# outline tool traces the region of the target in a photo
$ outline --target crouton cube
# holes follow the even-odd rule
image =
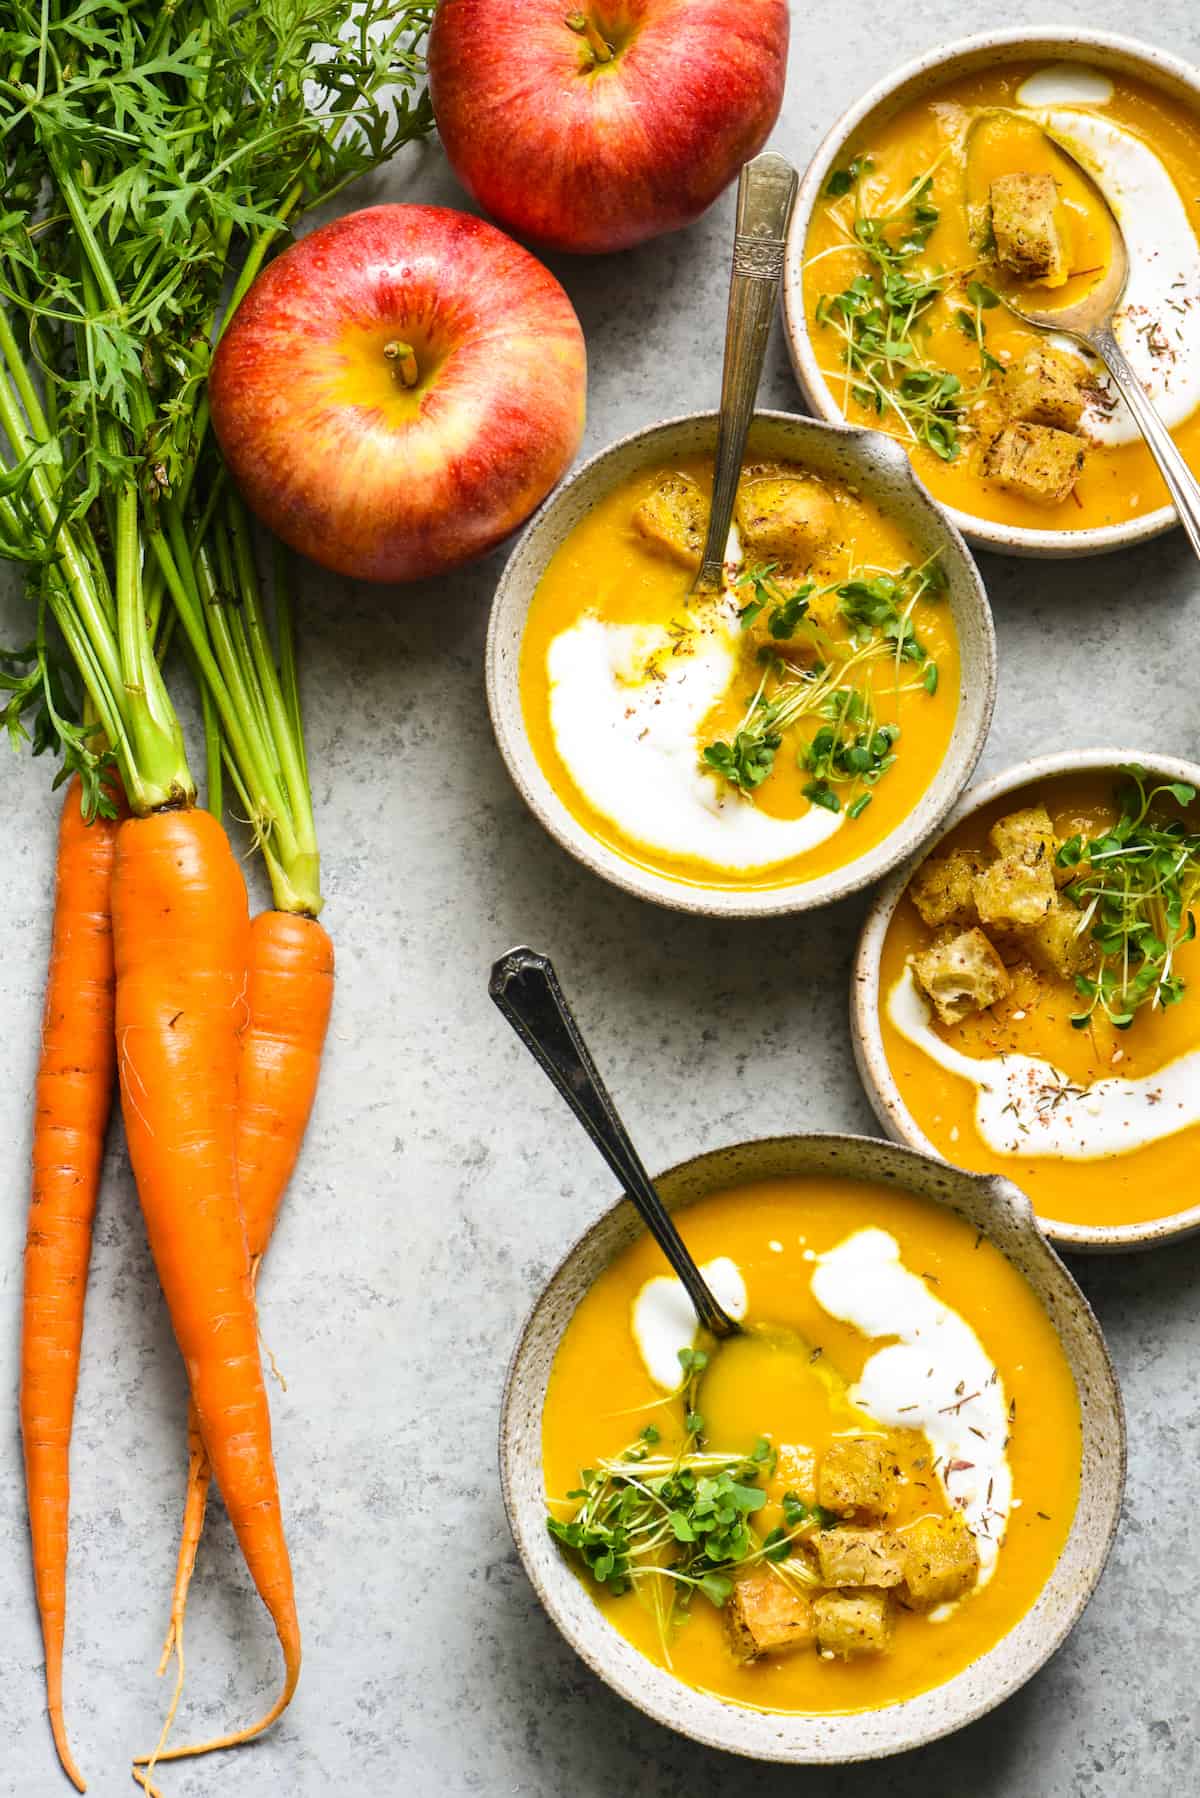
[[[1065,282],[1068,272],[1067,254],[1057,220],[1057,185],[1050,174],[1016,173],[1000,176],[990,184],[991,217],[997,263],[1021,281],[1059,287]]]
[[[739,488],[735,511],[743,550],[747,560],[778,560],[797,568],[807,568],[837,536],[837,506],[831,494],[814,480],[780,477],[754,479]]]
[[[670,475],[665,478],[633,509],[632,520],[635,530],[654,552],[692,568],[699,567],[707,529],[709,507],[702,490],[692,481],[683,475]]]
[[[886,1593],[864,1590],[860,1592],[826,1592],[813,1601],[813,1609],[818,1649],[824,1654],[850,1658],[862,1655],[886,1652],[890,1648],[893,1624],[889,1602]]]
[[[993,439],[984,452],[983,474],[1015,494],[1041,504],[1051,505],[1063,503],[1071,494],[1084,465],[1085,447],[1081,439],[1062,431],[1038,424],[1017,423],[1008,425]]]
[[[926,1515],[905,1531],[901,1539],[906,1602],[916,1609],[926,1610],[960,1597],[975,1584],[979,1569],[979,1555],[975,1537],[958,1511],[948,1516]]]
[[[899,1540],[891,1530],[835,1528],[818,1532],[815,1541],[821,1580],[828,1586],[888,1588],[899,1584],[903,1577],[902,1554]]]
[[[808,1598],[795,1592],[769,1565],[759,1565],[735,1580],[732,1592],[724,1607],[726,1623],[733,1652],[739,1660],[750,1661],[767,1654],[777,1653],[812,1643],[815,1634],[812,1605]]]
[[[1061,353],[1038,345],[1008,370],[1005,380],[1005,394],[1009,416],[1012,420],[1050,427],[1065,432],[1072,432],[1079,423],[1084,403],[1081,382],[1082,366]]]
[[[954,1025],[973,1013],[985,1010],[1007,994],[1012,986],[1008,971],[989,939],[980,928],[972,928],[943,943],[936,943],[912,959],[913,974],[943,1024]]]
[[[1048,913],[1056,897],[1052,858],[1045,855],[1033,863],[1016,856],[1005,856],[992,862],[976,876],[974,888],[976,907],[981,925],[1005,928],[1037,925]]]
[[[999,857],[1019,859],[1032,865],[1046,858],[1052,863],[1058,846],[1052,823],[1045,807],[1039,805],[1008,814],[996,821],[989,832],[989,843]]]
[[[821,1507],[845,1517],[857,1512],[877,1516],[884,1516],[893,1504],[896,1473],[893,1454],[886,1442],[877,1437],[835,1439],[823,1456],[818,1478],[818,1501]]]
[[[1097,959],[1097,946],[1089,933],[1079,931],[1082,915],[1079,909],[1068,901],[1057,898],[1040,923],[1019,932],[1019,939],[1034,965],[1065,980],[1073,980],[1076,975],[1088,971]]]
[[[975,923],[974,878],[984,865],[983,857],[972,851],[957,849],[945,855],[930,858],[918,870],[908,887],[908,894],[924,923],[934,929],[949,925],[968,926]]]

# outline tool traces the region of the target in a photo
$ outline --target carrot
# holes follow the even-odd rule
[[[294,1168],[314,1101],[333,994],[335,952],[327,932],[315,919],[267,909],[252,921],[248,992],[249,1023],[242,1037],[239,1079],[237,1145],[240,1194],[253,1282],[271,1237],[281,1201]],[[182,1683],[182,1638],[188,1591],[204,1522],[210,1469],[193,1404],[188,1419],[189,1469],[170,1620],[159,1669],[162,1674],[174,1650],[180,1661],[176,1698]]]
[[[162,810],[126,821],[118,833],[112,890],[118,1071],[128,1145],[152,1252],[188,1377],[201,1438],[253,1581],[273,1621],[283,1653],[285,1674],[282,1692],[259,1722],[200,1746],[173,1750],[164,1759],[231,1746],[260,1734],[284,1711],[294,1692],[300,1671],[300,1635],[272,1453],[270,1419],[258,1347],[256,1314],[237,1178],[237,1092],[241,1033],[246,1026],[250,928],[244,880],[219,822],[201,810]]]
[[[62,1690],[69,1504],[69,1456],[93,1224],[114,1075],[114,982],[110,889],[118,819],[84,820],[78,777],[70,781],[59,824],[55,906],[36,1087],[32,1192],[26,1244],[21,1351],[20,1407],[35,1584],[45,1652],[47,1705],[54,1741],[63,1769],[81,1792],[87,1789],[66,1741]]]
[[[334,955],[331,939],[317,919],[270,909],[259,914],[252,923],[249,992],[250,1024],[242,1040],[237,1143],[244,1220],[250,1257],[261,1257],[269,1243],[281,1200],[295,1165],[314,1101],[333,995]]]

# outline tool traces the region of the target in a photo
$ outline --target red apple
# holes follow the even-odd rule
[[[290,546],[339,573],[382,582],[404,581],[441,572],[487,551],[523,522],[574,460],[585,415],[586,353],[579,321],[561,285],[533,256],[485,221],[446,208],[387,204],[357,212],[314,231],[270,263],[249,290],[216,352],[210,380],[212,425],[238,486],[255,513]]]
[[[555,249],[591,252],[619,250],[687,224],[705,210],[766,139],[778,115],[784,91],[789,27],[788,0],[581,0],[503,0],[440,0],[429,37],[427,70],[438,129],[449,160],[466,188],[498,222]]]

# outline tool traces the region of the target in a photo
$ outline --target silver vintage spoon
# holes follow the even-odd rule
[[[721,589],[727,541],[739,479],[784,262],[786,235],[798,184],[797,171],[781,156],[767,151],[743,166],[739,180],[736,230],[729,295],[713,490],[707,535],[701,564],[692,586],[692,592],[715,592]]]
[[[548,957],[524,946],[512,949],[494,964],[489,983],[489,994],[570,1107],[619,1181],[682,1283],[703,1326],[720,1340],[741,1334],[741,1326],[721,1307],[679,1234],[637,1152],[598,1073]]]
[[[1128,281],[1129,257],[1122,229],[1103,192],[1089,172],[1053,134],[1047,133],[1061,155],[1074,166],[1105,214],[1110,233],[1111,253],[1105,272],[1083,298],[1066,307],[1037,309],[1029,305],[1023,289],[1018,300],[1008,282],[998,288],[1002,301],[1016,317],[1038,328],[1062,332],[1092,351],[1104,362],[1155,460],[1195,554],[1200,557],[1200,483],[1187,464],[1119,342],[1114,329],[1114,320]]]

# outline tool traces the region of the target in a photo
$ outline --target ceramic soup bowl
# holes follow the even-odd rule
[[[1078,64],[1115,76],[1131,76],[1194,113],[1200,111],[1200,80],[1196,68],[1152,46],[1113,34],[1073,27],[989,31],[934,48],[882,78],[832,125],[802,179],[791,221],[784,279],[785,328],[796,378],[809,408],[820,418],[839,423],[845,416],[821,368],[829,355],[813,342],[804,305],[803,273],[810,227],[832,171],[843,164],[845,146],[871,119],[885,119],[954,80],[994,69],[998,64],[1033,61],[1049,65]],[[1168,505],[1112,525],[1074,530],[1032,528],[993,521],[947,506],[949,516],[972,544],[997,551],[1039,557],[1080,557],[1122,548],[1157,536],[1178,522],[1173,508]]]
[[[773,1713],[741,1706],[689,1686],[639,1653],[607,1620],[547,1529],[542,1457],[542,1412],[555,1354],[577,1307],[600,1274],[642,1231],[636,1212],[626,1199],[612,1206],[566,1255],[532,1309],[513,1356],[503,1399],[499,1449],[503,1495],[516,1547],[544,1607],[567,1640],[594,1672],[631,1703],[662,1724],[707,1745],[765,1761],[833,1764],[889,1755],[925,1744],[978,1718],[1012,1694],[1044,1664],[1079,1620],[1101,1574],[1118,1523],[1124,1479],[1124,1421],[1117,1382],[1098,1324],[1078,1286],[1038,1230],[1028,1201],[1009,1181],[962,1172],[932,1157],[879,1140],[813,1133],[747,1141],[691,1158],[659,1176],[658,1187],[668,1208],[678,1211],[716,1191],[750,1181],[810,1174],[886,1183],[952,1209],[987,1236],[1028,1282],[1056,1332],[1073,1375],[1082,1417],[1082,1474],[1078,1506],[1062,1554],[1032,1608],[992,1649],[942,1685],[902,1702],[850,1715]]]
[[[878,893],[866,918],[856,953],[851,990],[851,1027],[858,1069],[872,1107],[889,1136],[925,1153],[940,1153],[909,1110],[887,1056],[880,1014],[882,994],[881,957],[896,910],[920,861],[937,854],[946,836],[977,814],[1013,794],[1015,806],[1033,803],[1039,784],[1063,777],[1112,776],[1115,781],[1122,766],[1140,764],[1155,782],[1183,782],[1200,790],[1200,765],[1173,757],[1134,749],[1116,748],[1062,752],[1022,762],[967,791],[948,819],[943,830],[918,861],[898,871]],[[1142,1221],[1117,1224],[1084,1223],[1056,1218],[1043,1202],[1038,1211],[1040,1227],[1061,1248],[1080,1251],[1140,1250],[1169,1242],[1200,1230],[1200,1202],[1174,1208],[1166,1201],[1163,1215]],[[1012,1163],[1013,1178],[1022,1178],[1018,1161]],[[1111,1166],[1112,1157],[1097,1166]]]
[[[944,817],[970,778],[988,731],[995,698],[996,652],[990,609],[978,571],[958,531],[920,485],[898,445],[878,433],[824,424],[782,413],[759,413],[752,430],[748,455],[778,457],[851,485],[901,525],[924,558],[937,554],[947,579],[946,599],[957,631],[962,668],[961,701],[947,752],[932,781],[897,828],[857,858],[833,870],[784,885],[740,888],[683,882],[646,867],[599,840],[562,802],[535,755],[523,710],[520,679],[522,638],[531,602],[551,558],[575,526],[618,484],[641,469],[715,447],[716,414],[705,413],[658,423],[612,445],[579,468],[541,509],[515,547],[498,586],[490,619],[486,655],[486,690],[497,742],[516,787],[542,825],[577,860],[624,891],[674,909],[712,916],[749,917],[794,913],[827,904],[872,883],[911,854]]]

